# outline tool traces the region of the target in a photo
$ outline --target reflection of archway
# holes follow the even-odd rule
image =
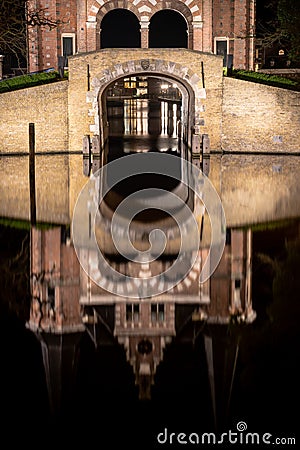
[[[100,36],[101,44],[101,48],[140,48],[141,44],[140,33],[140,27],[138,19],[132,12],[125,9],[118,8],[108,12],[101,21],[101,32]]]
[[[159,11],[153,15],[150,21],[149,32],[149,48],[188,48],[188,44],[187,23],[184,17],[177,11],[168,9]]]
[[[182,171],[182,160],[191,160],[190,146],[187,141],[189,132],[192,128],[190,120],[193,116],[194,94],[193,89],[182,79],[174,78],[174,74],[168,75],[162,73],[136,72],[126,76],[116,78],[98,95],[99,109],[99,124],[103,126],[102,138],[102,166],[129,154],[144,153],[144,159],[138,159],[141,163],[140,172],[130,180],[126,179],[109,190],[104,199],[104,203],[101,207],[102,214],[107,216],[107,206],[112,210],[116,209],[124,197],[135,193],[136,189],[140,190],[152,188],[172,192],[184,201],[192,208],[193,197],[189,195],[185,181],[177,182],[184,179],[186,173]],[[151,153],[163,153],[179,157],[172,160],[172,177],[156,174],[147,174],[147,162]],[[173,233],[177,233],[177,226],[170,215],[159,209],[146,208],[135,216],[134,222],[161,222],[161,226],[169,226]],[[108,169],[106,182],[108,187],[112,185],[113,180]],[[143,233],[139,238],[143,246],[148,234]],[[144,89],[139,89],[141,83]]]

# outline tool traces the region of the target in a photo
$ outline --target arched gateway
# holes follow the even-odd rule
[[[109,85],[116,81],[132,76],[157,77],[170,83],[176,84],[182,96],[182,114],[181,118],[184,138],[188,146],[191,150],[194,142],[204,134],[209,134],[212,148],[216,150],[220,150],[220,136],[222,93],[222,58],[218,56],[185,49],[105,49],[100,51],[71,57],[69,63],[70,78],[69,87],[69,109],[71,113],[69,120],[70,150],[78,150],[81,146],[83,135],[98,135],[100,139],[100,145],[104,145],[107,136],[105,103],[103,99],[103,94]]]
[[[190,72],[187,68],[173,61],[168,60],[146,59],[137,59],[139,60],[129,61],[112,65],[108,67],[101,73],[92,78],[91,85],[93,89],[89,94],[89,99],[92,103],[93,111],[95,119],[95,123],[91,125],[90,129],[94,134],[98,134],[104,142],[107,136],[106,123],[97,119],[100,117],[105,117],[106,109],[105,98],[103,98],[104,92],[108,85],[125,78],[139,75],[145,77],[156,77],[167,82],[175,84],[181,92],[182,104],[182,114],[181,118],[183,125],[184,135],[189,145],[191,145],[191,134],[194,123],[200,121],[201,102],[205,97],[205,90],[199,76],[195,73]]]
[[[242,253],[237,255],[238,263],[227,256],[232,250],[226,239],[226,225],[221,202],[217,192],[214,188],[208,192],[209,184],[197,166],[204,168],[204,155],[208,161],[209,146],[214,151],[221,151],[223,82],[223,57],[186,49],[108,49],[70,56],[67,104],[69,150],[72,155],[68,169],[69,209],[73,218],[69,240],[64,244],[80,262],[76,290],[82,321],[96,346],[104,325],[112,338],[124,347],[127,361],[131,364],[140,399],[150,399],[157,368],[164,356],[164,349],[176,334],[176,310],[179,303],[195,313],[187,320],[201,323],[226,324],[238,313],[246,321],[252,321],[255,316],[249,294],[250,273],[247,265],[250,257],[251,233],[234,230],[230,239]],[[156,106],[166,102],[167,118],[173,110],[169,105],[180,106],[180,132],[171,135],[157,131],[156,140],[175,139],[185,150],[173,155],[148,148],[143,156],[133,155],[117,158],[117,183],[110,183],[106,170],[116,162],[102,157],[109,155],[112,134],[109,120],[115,115],[125,122],[125,101],[133,102],[151,102],[153,93]],[[211,271],[216,268],[225,246],[226,277],[230,272],[224,301],[213,295]],[[30,325],[32,329],[41,327],[43,317],[40,313],[40,305],[36,299],[33,303]],[[214,372],[213,354],[214,344],[211,337],[205,337],[205,350],[210,373]],[[47,331],[58,324],[62,315],[54,316],[51,309],[44,321]],[[212,253],[207,241],[203,237],[208,214],[212,224]],[[114,187],[126,179],[121,187],[132,187],[143,195],[130,198],[132,193]],[[80,168],[87,152],[93,167],[86,172]],[[125,207],[119,215],[115,213],[123,201],[134,208],[131,217]],[[148,124],[146,140],[150,141],[149,122],[154,111],[148,108],[146,118]],[[147,180],[156,183],[150,196],[145,195]],[[146,170],[139,170],[139,165],[131,164],[132,158],[145,163]],[[112,318],[112,327],[107,326],[102,314]],[[47,303],[53,292],[52,284],[48,284]],[[162,232],[166,239],[166,247],[154,245],[164,242],[160,239]],[[139,151],[146,135],[141,132],[139,136]],[[151,214],[137,218],[139,213],[148,210]],[[203,269],[207,263],[207,278],[202,278]],[[35,236],[37,245],[43,236],[38,232]],[[212,376],[211,391],[215,393],[215,380]],[[126,141],[126,132],[120,131],[121,140]],[[130,227],[124,227],[124,218],[127,222],[131,220]],[[61,234],[52,237],[61,243]],[[159,187],[157,181],[162,181],[161,175],[167,175]],[[175,185],[169,181],[177,174]],[[129,133],[131,139],[136,137],[131,129]],[[132,248],[137,249],[132,260]],[[118,239],[112,240],[113,232]],[[211,401],[215,404],[214,393]],[[37,290],[42,287],[36,283]]]

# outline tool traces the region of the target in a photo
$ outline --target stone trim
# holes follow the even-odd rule
[[[195,124],[200,120],[198,116],[200,111],[198,107],[199,99],[203,98],[203,91],[202,82],[199,76],[188,68],[173,61],[150,59],[145,58],[136,60],[127,61],[123,63],[116,64],[105,69],[97,76],[93,78],[91,84],[92,90],[87,93],[86,101],[92,105],[89,111],[89,117],[94,116],[95,120],[90,126],[90,132],[96,135],[101,135],[99,119],[99,97],[108,85],[119,78],[132,75],[138,74],[166,76],[175,80],[182,84],[193,98],[193,103],[196,102],[195,115]]]
[[[135,14],[140,21],[141,19],[141,14],[146,11],[149,15],[149,21],[156,12],[165,9],[170,9],[181,13],[185,18],[190,29],[192,27],[192,23],[196,18],[196,14],[199,10],[199,6],[195,5],[190,8],[190,6],[194,1],[187,2],[183,2],[179,0],[160,0],[162,1],[148,0],[145,5],[138,7],[139,1],[125,0],[109,0],[105,1],[94,1],[89,11],[88,18],[89,16],[89,21],[98,21],[97,29],[100,30],[100,24],[103,18],[108,12],[117,8],[125,9],[129,10]]]

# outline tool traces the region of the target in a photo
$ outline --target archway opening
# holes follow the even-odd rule
[[[106,138],[103,156],[104,165],[125,156],[138,153],[139,173],[116,184],[113,183],[113,175],[108,165],[106,185],[109,189],[104,199],[105,204],[114,211],[123,199],[139,190],[153,188],[176,192],[180,198],[187,199],[188,203],[193,200],[187,193],[186,185],[180,181],[184,175],[182,169],[184,160],[190,160],[190,154],[187,146],[183,139],[184,129],[188,125],[187,121],[189,116],[188,111],[191,93],[180,80],[161,74],[134,73],[125,77],[118,78],[107,86],[101,96],[103,124],[107,124],[104,134]],[[161,154],[163,153],[173,155],[172,162],[172,176],[153,173],[147,170],[152,161],[150,153]],[[161,211],[155,212],[148,208],[135,217],[135,221],[149,221],[164,220],[169,216]]]
[[[121,139],[124,146],[124,153],[131,153],[153,151],[170,152],[177,153],[181,140],[182,91],[174,80],[161,76],[147,76],[136,74],[116,80],[110,84],[106,90],[104,96],[106,104],[104,108],[107,114],[107,120],[109,124],[108,135],[111,140],[114,138]],[[131,143],[128,149],[126,145],[127,139]]]
[[[179,12],[169,9],[165,9],[154,14],[150,21],[149,32],[149,48],[188,48],[188,34],[187,23],[183,16]]]
[[[101,48],[141,48],[140,28],[139,21],[133,12],[124,9],[118,8],[107,13],[101,21],[101,29],[100,40]]]

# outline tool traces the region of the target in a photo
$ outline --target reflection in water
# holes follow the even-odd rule
[[[34,227],[28,225],[29,210],[28,167],[26,157],[1,157],[2,180],[1,185],[0,267],[1,355],[1,403],[6,415],[5,424],[18,428],[23,424],[26,432],[34,427],[41,430],[48,423],[52,432],[58,425],[72,443],[69,429],[83,429],[86,445],[95,438],[108,449],[127,444],[141,448],[156,448],[156,436],[167,427],[169,432],[208,432],[218,428],[228,430],[237,419],[247,421],[249,431],[285,434],[296,430],[296,419],[290,408],[298,393],[299,315],[300,212],[298,183],[300,166],[299,156],[235,155],[211,155],[210,160],[210,177],[220,194],[227,220],[226,246],[221,262],[212,277],[202,286],[198,281],[200,267],[208,252],[208,240],[205,229],[197,263],[173,292],[156,298],[138,300],[113,297],[93,283],[80,268],[72,243],[70,209],[83,184],[82,157],[77,155],[38,155],[37,208],[38,221],[52,224]],[[175,147],[178,108],[163,102],[152,110],[145,101],[131,100],[120,111],[122,126],[117,128],[119,118],[111,122],[110,158],[115,159],[130,151],[150,151],[153,144],[159,152]],[[155,263],[132,263],[113,257],[109,263],[122,273],[130,270],[142,279],[158,272],[170,262],[166,259]],[[102,270],[92,252],[87,248],[84,253],[95,270]],[[118,148],[120,129],[126,135]],[[112,434],[108,429],[113,422],[118,430]]]
[[[86,332],[74,333],[77,312],[70,321],[64,315],[74,304],[74,270],[69,266],[73,281],[70,285],[70,272],[58,275],[41,270],[45,278],[39,282],[45,297],[37,307],[32,303],[31,326],[41,324],[52,333],[36,333],[43,345],[39,347],[33,334],[23,326],[28,314],[24,309],[24,301],[29,307],[29,300],[20,301],[20,288],[26,292],[28,282],[25,278],[18,283],[13,277],[13,270],[9,274],[1,271],[1,315],[2,319],[1,378],[2,405],[5,409],[9,421],[17,420],[30,427],[28,414],[36,414],[36,409],[47,418],[54,405],[60,412],[58,422],[96,426],[102,430],[104,439],[110,435],[104,432],[113,416],[124,434],[133,419],[136,438],[152,442],[154,433],[162,431],[166,425],[169,430],[186,429],[199,430],[212,429],[213,419],[210,379],[207,372],[210,356],[218,359],[217,367],[235,360],[237,347],[239,352],[232,385],[232,370],[227,371],[227,378],[218,381],[216,393],[229,384],[231,399],[229,417],[241,417],[262,432],[265,425],[270,431],[295,429],[292,412],[287,409],[293,395],[297,395],[299,371],[297,366],[299,329],[298,324],[299,305],[297,301],[299,279],[297,275],[300,259],[299,232],[300,221],[293,221],[253,230],[253,271],[252,296],[257,318],[251,327],[226,326],[223,330],[215,324],[204,321],[194,304],[150,303],[126,303],[86,306],[82,317]],[[233,272],[228,271],[228,262],[232,250],[229,246],[222,268],[211,280],[210,292],[214,291],[216,306],[223,301],[225,291],[235,306],[244,296],[242,288],[238,297],[235,292],[241,285],[234,283],[234,292],[230,288]],[[22,243],[29,232],[1,226],[1,249],[11,240],[16,246],[2,253],[1,268],[22,252]],[[56,243],[62,253],[68,248],[67,241],[61,240],[61,227],[34,232],[48,242],[50,254]],[[123,411],[124,405],[133,410],[130,420],[116,418],[117,410]],[[26,260],[17,260],[14,271],[25,273]],[[8,314],[8,308],[19,312],[19,319],[13,321]],[[46,382],[52,388],[51,405],[46,398]],[[49,287],[56,277],[54,303],[49,304],[53,291]],[[82,411],[91,412],[97,407],[96,413],[82,417]],[[227,351],[227,360],[222,363],[224,344]],[[10,288],[11,284],[19,289],[16,297]],[[52,379],[45,377],[42,364],[43,356],[46,372]],[[45,254],[40,262],[47,266],[46,247]],[[58,334],[58,327],[65,328],[66,334]],[[230,266],[237,269],[240,257]],[[71,297],[66,296],[66,289],[73,292]],[[228,406],[226,401],[221,407],[223,412]],[[35,424],[41,423],[41,417],[36,417]],[[240,346],[235,346],[236,338]]]

